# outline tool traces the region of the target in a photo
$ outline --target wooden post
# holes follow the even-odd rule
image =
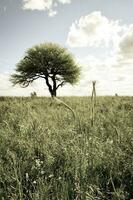
[[[92,94],[91,99],[96,106],[96,90],[95,85],[96,87],[96,81],[92,81],[93,88],[92,89]]]
[[[95,121],[95,113],[96,99],[96,90],[95,85],[96,87],[96,81],[92,81],[92,87],[93,85],[92,90],[92,94],[91,98],[92,104],[92,127],[94,125]]]

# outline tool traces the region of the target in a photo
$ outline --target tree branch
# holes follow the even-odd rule
[[[62,87],[65,83],[65,81],[63,81],[55,88],[57,89],[61,86]]]

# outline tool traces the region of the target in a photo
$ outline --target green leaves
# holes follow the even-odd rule
[[[30,83],[39,78],[44,78],[45,80],[47,79],[46,83],[49,89],[50,93],[56,93],[55,88],[57,89],[58,88],[66,83],[75,84],[79,79],[80,73],[80,69],[78,65],[76,63],[72,55],[72,54],[69,53],[67,49],[62,47],[57,44],[50,43],[47,43],[43,44],[37,45],[27,50],[27,51],[23,59],[17,64],[16,69],[16,74],[12,74],[11,80],[14,85],[16,84],[20,84],[21,86],[25,86],[27,87]]]

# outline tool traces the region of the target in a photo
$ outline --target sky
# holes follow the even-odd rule
[[[81,74],[80,81],[74,87],[68,84],[58,90],[58,95],[63,96],[86,96],[91,95],[92,85],[92,81],[96,80],[96,90],[98,95],[115,95],[116,93],[119,95],[133,95],[133,15],[132,8],[133,4],[133,0],[0,0],[0,96],[29,96],[31,92],[35,91],[40,96],[49,95],[45,82],[41,80],[35,82],[27,88],[22,88],[19,86],[13,86],[9,80],[10,79],[10,75],[14,73],[16,65],[23,57],[27,49],[37,44],[48,42],[58,43],[69,50],[74,56],[77,62],[81,67]]]

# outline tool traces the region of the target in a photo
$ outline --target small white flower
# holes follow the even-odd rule
[[[33,183],[34,184],[38,183],[34,180]]]
[[[113,144],[113,140],[110,140],[109,143],[112,144]]]
[[[42,176],[44,173],[43,169],[41,172]]]
[[[29,174],[27,173],[25,175],[27,180],[29,178]]]
[[[49,175],[49,178],[52,178],[53,176],[53,174]]]
[[[35,160],[37,167],[40,167],[41,164],[39,159],[37,159]]]
[[[89,137],[89,140],[92,140],[92,137]]]

